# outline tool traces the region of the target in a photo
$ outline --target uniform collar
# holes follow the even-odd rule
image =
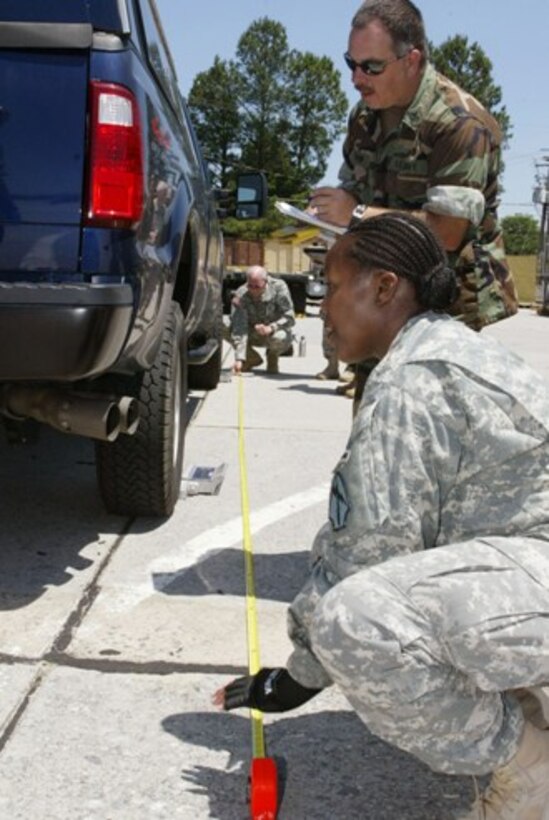
[[[432,105],[435,95],[437,80],[437,74],[432,64],[427,63],[418,89],[411,103],[405,113],[402,122],[414,130],[417,130],[425,118]]]

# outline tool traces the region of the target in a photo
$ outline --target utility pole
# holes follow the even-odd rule
[[[533,202],[541,206],[542,210],[540,225],[540,240],[537,269],[536,288],[536,300],[539,306],[537,311],[544,315],[549,315],[549,154],[544,156],[536,165],[536,182],[533,194]]]

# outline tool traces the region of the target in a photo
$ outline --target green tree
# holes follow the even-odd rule
[[[237,47],[236,64],[240,76],[241,142],[242,161],[245,166],[263,169],[267,173],[270,191],[276,192],[276,179],[286,172],[286,158],[284,134],[287,129],[288,115],[288,91],[285,80],[289,51],[286,31],[282,24],[265,17],[253,22],[239,40]]]
[[[224,61],[216,56],[212,67],[196,76],[188,98],[188,105],[202,150],[215,180],[223,188],[227,187],[234,175],[234,167],[240,158],[240,117],[236,90],[239,83],[239,75],[233,63]]]
[[[294,198],[303,195],[323,177],[334,139],[343,131],[348,102],[340,86],[341,76],[329,58],[290,50],[285,27],[279,22],[263,17],[253,22],[239,39],[234,60],[225,63],[217,58],[212,68],[196,77],[189,96],[189,104],[205,154],[217,177],[225,188],[235,168],[263,170],[267,176],[270,192],[273,197]],[[251,228],[281,224],[279,214],[270,211],[266,221],[244,225],[237,229],[233,220],[225,221],[225,229],[249,235]]]
[[[503,135],[503,146],[506,147],[512,135],[512,126],[510,118],[504,105],[501,105],[502,97],[501,88],[494,83],[492,76],[493,64],[477,42],[469,44],[467,36],[457,35],[446,40],[439,46],[430,45],[431,60],[437,70],[471,94],[495,117],[499,124]]]
[[[511,255],[529,255],[538,253],[540,241],[540,227],[536,219],[528,215],[516,214],[502,218],[502,225],[505,243],[506,252]]]
[[[326,57],[318,57],[309,52],[302,53],[295,51],[289,57],[287,77],[288,84],[291,89],[290,110],[290,120],[288,138],[288,150],[291,166],[289,181],[290,194],[304,188],[308,189],[315,185],[324,175],[330,150],[334,141],[342,132],[348,106],[348,101],[340,86],[340,72],[335,70],[331,60]]]

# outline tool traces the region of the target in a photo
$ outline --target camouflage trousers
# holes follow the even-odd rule
[[[248,346],[255,347],[263,347],[270,351],[280,354],[286,351],[292,345],[293,337],[291,330],[280,329],[268,336],[261,336],[252,330],[248,335]]]
[[[252,330],[248,335],[248,347],[263,347],[270,351],[281,354],[286,351],[293,344],[293,333],[292,329],[279,329],[269,336],[261,336]],[[223,322],[223,339],[230,343],[234,348],[231,323],[229,317],[224,317]]]
[[[328,360],[332,360],[337,362],[337,358],[336,351],[334,344],[330,342],[326,327],[325,318],[322,311],[320,315],[323,323],[322,340],[322,349],[324,357]]]
[[[514,690],[549,683],[549,543],[532,539],[493,537],[434,549],[391,560],[348,577],[329,590],[316,607],[310,635],[313,652],[368,728],[376,735],[419,758],[436,771],[454,774],[485,774],[508,762],[516,752],[525,720]]]

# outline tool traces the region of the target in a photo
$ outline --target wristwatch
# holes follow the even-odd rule
[[[368,206],[364,204],[357,204],[353,210],[349,224],[349,227],[353,227],[364,219]]]

